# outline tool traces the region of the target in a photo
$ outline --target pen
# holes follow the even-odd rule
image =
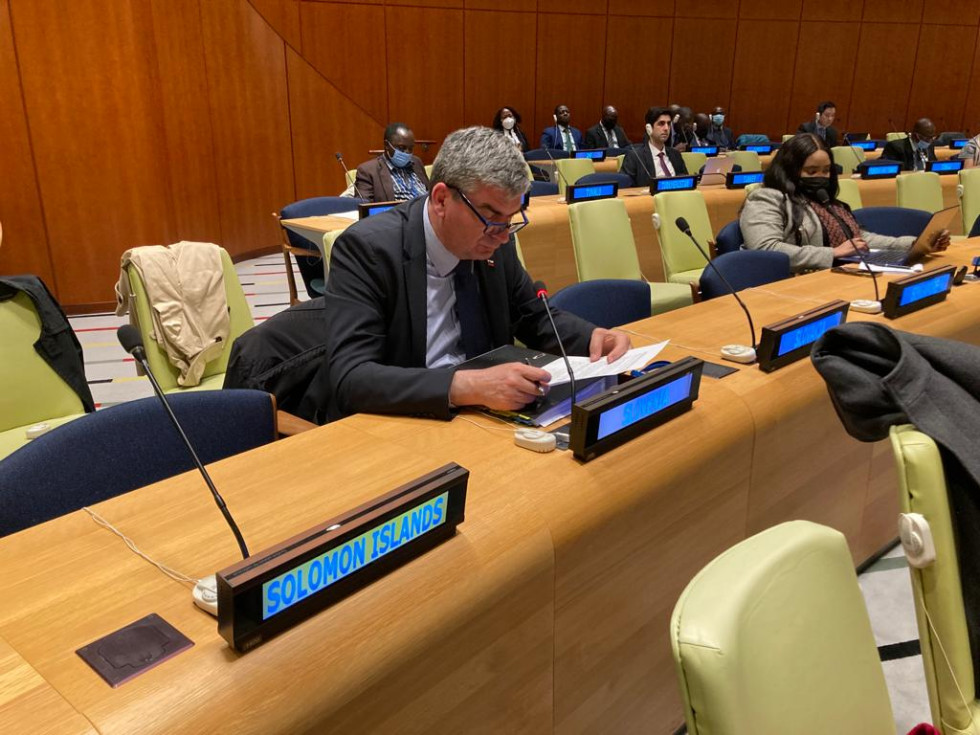
[[[542,385],[538,381],[534,381],[538,391],[539,395],[543,396],[545,395],[545,391]],[[526,357],[522,359],[527,366],[532,366],[531,361],[530,363],[530,358]]]

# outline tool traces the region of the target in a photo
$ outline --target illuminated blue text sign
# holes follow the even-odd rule
[[[731,181],[734,186],[745,186],[752,183],[761,183],[764,178],[764,172],[733,172],[731,175]]]
[[[963,149],[969,140],[970,139],[956,139],[950,142],[950,148],[955,149]]]
[[[614,197],[617,195],[617,188],[616,184],[610,183],[608,184],[588,185],[571,187],[569,201],[573,202]]]
[[[670,178],[656,179],[655,184],[656,192],[660,192],[695,189],[695,176],[681,176]]]
[[[893,176],[898,174],[900,170],[900,164],[888,164],[884,165],[875,165],[866,167],[866,175],[869,177],[880,177]]]
[[[849,144],[854,148],[858,148],[865,151],[875,151],[877,144],[875,141],[861,140],[863,141],[853,141]]]
[[[262,584],[262,619],[266,620],[295,604],[309,597],[410,542],[433,530],[445,522],[448,492],[428,500],[344,543]]]
[[[690,148],[690,152],[698,153],[702,153],[708,156],[716,156],[719,151],[718,146],[694,146]]]
[[[600,415],[596,442],[633,424],[657,413],[690,397],[693,374],[688,373],[645,394],[607,410]]]
[[[389,210],[395,207],[397,205],[379,205],[381,206],[368,207],[364,207],[365,217],[376,215]]]
[[[752,151],[761,154],[770,154],[772,151],[772,145],[765,145],[762,144],[758,145],[745,145],[744,150],[748,151]]]
[[[780,338],[776,356],[780,357],[800,348],[810,345],[830,329],[841,324],[844,318],[843,312],[838,311],[792,330],[783,333]]]
[[[899,301],[899,306],[906,306],[913,303],[947,291],[950,287],[952,274],[945,273],[930,279],[927,279],[906,287],[901,294]]]
[[[963,168],[965,162],[962,160],[948,160],[946,161],[938,161],[930,162],[929,169],[930,171],[938,173],[952,173],[957,172]]]
[[[606,153],[604,149],[585,149],[583,150],[577,150],[573,153],[573,157],[579,159],[605,160]]]

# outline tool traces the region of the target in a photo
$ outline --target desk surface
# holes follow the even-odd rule
[[[252,732],[485,731],[490,732],[673,731],[681,717],[667,634],[668,615],[685,584],[709,560],[739,539],[782,520],[804,517],[844,531],[856,560],[862,560],[893,538],[897,499],[888,448],[857,442],[846,435],[811,364],[804,360],[768,376],[751,365],[720,381],[705,379],[694,411],[584,466],[562,451],[542,456],[513,446],[510,429],[476,413],[449,422],[360,415],[215,464],[211,471],[252,548],[263,548],[450,460],[471,469],[466,520],[455,538],[299,627],[240,657],[217,634],[215,620],[194,608],[186,585],[169,580],[80,512],[0,540],[0,633],[18,667],[29,666],[72,726],[75,710],[101,732]],[[100,504],[97,509],[154,557],[194,577],[234,562],[235,544],[197,476],[189,473]],[[77,648],[150,612],[157,612],[196,642],[193,648],[116,690],[109,688],[73,653]],[[747,338],[743,313],[724,297],[634,324],[635,343],[672,337],[668,360],[691,354],[716,362],[719,345]],[[869,280],[824,271],[742,292],[758,324],[766,324],[835,298],[868,298]],[[980,284],[957,288],[946,302],[891,323],[897,328],[980,343]],[[26,720],[40,703],[28,696],[0,705],[0,731]],[[966,264],[980,244],[976,239],[933,260]],[[852,313],[853,320],[885,318]]]

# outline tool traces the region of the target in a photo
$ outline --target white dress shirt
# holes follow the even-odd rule
[[[654,167],[654,171],[656,178],[664,178],[676,176],[675,170],[669,158],[666,154],[666,148],[657,148],[651,139],[648,143],[653,159]],[[662,152],[664,155],[663,160],[669,173],[664,173],[659,156]]]
[[[423,225],[426,249],[426,368],[450,367],[465,361],[466,357],[460,341],[461,332],[456,311],[456,300],[453,271],[460,260],[441,243],[431,224],[427,200],[423,207]]]

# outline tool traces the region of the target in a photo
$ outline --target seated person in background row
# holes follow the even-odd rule
[[[500,132],[523,153],[529,149],[528,141],[520,125],[522,119],[519,113],[513,107],[502,107],[495,113],[491,127]]]
[[[810,133],[815,134],[819,137],[830,147],[838,146],[838,132],[832,125],[836,116],[836,104],[831,101],[823,101],[817,107],[815,119],[801,124],[798,129],[797,133]]]
[[[740,225],[746,249],[779,251],[789,255],[792,272],[831,268],[834,259],[854,255],[855,250],[882,249],[907,251],[915,240],[912,236],[895,238],[863,231],[847,204],[838,200],[838,176],[827,144],[814,134],[799,134],[782,145],[765,174],[764,185],[747,196],[740,214]],[[933,250],[944,250],[949,244],[948,232],[938,234],[930,246]],[[819,202],[818,191],[826,191],[830,201],[825,205]]]
[[[726,118],[724,108],[719,106],[713,109],[710,119],[710,126],[707,133],[704,136],[709,145],[717,145],[720,149],[729,150],[735,149],[735,139],[731,128],[723,126]]]
[[[693,146],[706,146],[711,145],[706,136],[711,126],[710,119],[708,115],[704,113],[698,113],[693,116],[692,131],[693,138],[692,143]]]
[[[623,128],[618,125],[618,112],[614,106],[605,106],[602,111],[600,122],[586,131],[584,145],[585,149],[614,148],[626,148],[630,143]]]
[[[355,195],[372,202],[395,201],[409,200],[425,194],[428,189],[429,182],[422,161],[413,155],[415,139],[414,134],[408,126],[402,123],[391,123],[386,128],[384,134],[384,150],[381,155],[358,166],[355,181]]]
[[[964,160],[964,169],[971,168],[980,167],[980,135],[977,135],[968,141],[956,158]]]
[[[635,146],[626,153],[620,172],[632,177],[635,187],[649,187],[651,178],[665,178],[688,173],[682,156],[679,151],[667,145],[671,132],[671,116],[668,108],[658,107],[651,107],[645,115],[646,135],[644,142]]]
[[[931,120],[923,118],[916,122],[909,136],[887,142],[882,151],[880,158],[896,161],[902,163],[902,170],[909,171],[920,171],[925,170],[926,162],[936,160],[934,144],[936,133],[935,127]]]
[[[513,234],[527,222],[520,203],[529,185],[524,160],[515,147],[490,128],[472,127],[449,134],[435,159],[430,195],[353,224],[339,237],[333,249],[325,297],[328,319],[326,340],[331,419],[357,412],[416,414],[449,420],[454,407],[477,405],[502,410],[514,410],[538,398],[551,376],[546,371],[518,362],[480,370],[456,370],[460,362],[518,339],[530,347],[554,353],[558,347],[544,306],[517,257]],[[603,329],[570,314],[553,309],[554,320],[568,353],[615,360],[630,347],[626,333]]]
[[[672,117],[671,139],[670,146],[681,152],[687,151],[694,142],[693,127],[694,129],[693,113],[690,107],[681,107],[676,115]]]
[[[548,148],[557,150],[574,151],[582,148],[582,135],[580,130],[570,126],[570,109],[565,105],[557,105],[554,110],[554,117],[555,121],[553,125],[545,129],[541,136],[540,145],[542,149]]]

